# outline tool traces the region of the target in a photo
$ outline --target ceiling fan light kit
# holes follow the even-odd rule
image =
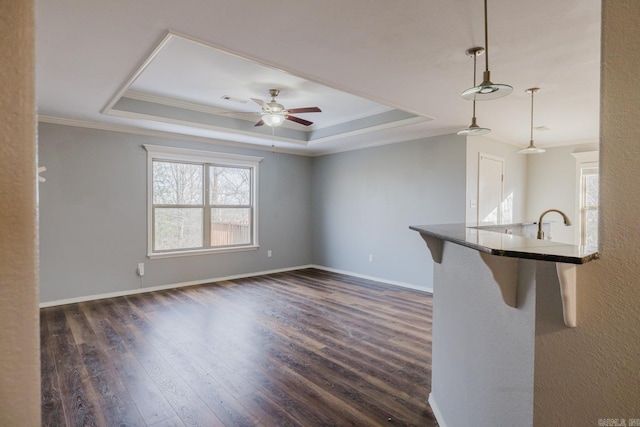
[[[277,102],[275,98],[279,95],[279,89],[270,89],[269,92],[272,98],[270,102],[266,103],[259,99],[251,98],[254,102],[261,106],[261,120],[257,122],[254,126],[259,126],[266,125],[272,127],[277,127],[283,124],[286,119],[306,126],[311,126],[313,122],[291,115],[291,114],[304,113],[321,112],[321,109],[317,107],[310,107],[287,109],[281,104]]]
[[[531,94],[531,110],[530,139],[529,144],[527,148],[518,151],[519,154],[535,154],[544,153],[545,151],[544,149],[536,147],[533,140],[533,99],[534,95],[540,88],[529,88],[524,92]]]
[[[483,80],[481,84],[470,88],[466,90],[462,93],[462,98],[470,100],[479,100],[477,101],[496,99],[507,95],[511,93],[513,89],[512,86],[505,84],[492,83],[490,77],[488,51],[489,53],[488,36],[487,0],[484,0],[484,19],[485,41],[485,70],[483,74]]]
[[[491,132],[491,130],[487,128],[483,128],[477,125],[477,121],[475,112],[476,110],[476,102],[473,98],[473,110],[472,121],[471,125],[464,129],[457,132],[458,135],[465,136],[478,136],[485,135]],[[474,66],[473,83],[475,86],[476,82],[476,68],[477,56],[484,54],[485,49],[481,47],[474,47],[467,50],[466,54],[473,57]]]
[[[275,113],[270,113],[262,116],[262,121],[263,121],[265,125],[272,127],[277,127],[283,124],[285,120],[285,116],[283,114]]]

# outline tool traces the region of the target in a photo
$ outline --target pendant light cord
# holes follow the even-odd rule
[[[473,84],[472,88],[476,86],[476,77],[477,61],[478,51],[473,52],[474,68],[473,80]],[[476,103],[475,96],[472,102],[473,102],[473,119],[475,119],[476,115]]]
[[[275,127],[271,127],[272,131],[272,152],[275,153]]]
[[[487,9],[487,0],[484,0],[484,18],[485,40],[485,47],[484,45],[485,50],[484,55],[485,53],[485,71],[489,71],[489,60],[488,58],[489,54],[488,33],[488,21],[487,14],[488,16]],[[474,85],[475,87],[475,82]]]
[[[534,95],[535,91],[533,90],[531,90],[531,117],[530,136],[530,143],[533,143],[533,112],[534,106],[533,108]]]

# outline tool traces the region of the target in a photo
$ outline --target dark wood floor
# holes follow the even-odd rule
[[[309,269],[200,286],[41,309],[42,394],[42,420],[44,426],[347,426],[431,426],[436,424],[427,402],[431,365],[431,298],[429,294],[313,269]]]

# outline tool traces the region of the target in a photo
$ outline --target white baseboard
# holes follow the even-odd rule
[[[319,265],[312,264],[307,267],[314,268],[327,271],[351,276],[393,285],[412,289],[429,293],[433,294],[433,289],[429,288],[421,287],[417,285],[409,283],[395,281],[383,278],[372,276],[359,274],[354,272],[336,269]]]
[[[44,308],[63,305],[90,301],[123,296],[139,294],[156,291],[204,284],[237,279],[260,276],[277,273],[304,269],[309,268],[313,268],[351,276],[417,290],[432,293],[432,289],[426,289],[415,285],[356,273],[312,264],[304,265],[279,269],[249,273],[185,282],[150,287],[146,287],[122,291],[100,294],[43,302],[39,304],[39,308]]]
[[[428,398],[428,402],[430,406],[438,424],[441,427],[447,427],[446,422],[445,424],[444,419],[436,403],[434,398],[433,393],[430,393]]]
[[[103,299],[144,293],[162,290],[178,288],[217,282],[265,275],[283,272],[292,271],[309,268],[315,268],[311,265],[304,265],[300,266],[243,274],[185,282],[149,287],[140,288],[129,290],[93,295],[58,300],[40,303],[38,307],[43,308],[69,304]]]

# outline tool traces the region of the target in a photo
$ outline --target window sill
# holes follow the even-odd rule
[[[253,246],[231,247],[211,249],[204,249],[183,251],[167,252],[146,254],[149,259],[155,259],[168,258],[189,256],[206,255],[225,253],[239,252],[248,251],[255,251],[260,247],[257,245],[251,245]]]

